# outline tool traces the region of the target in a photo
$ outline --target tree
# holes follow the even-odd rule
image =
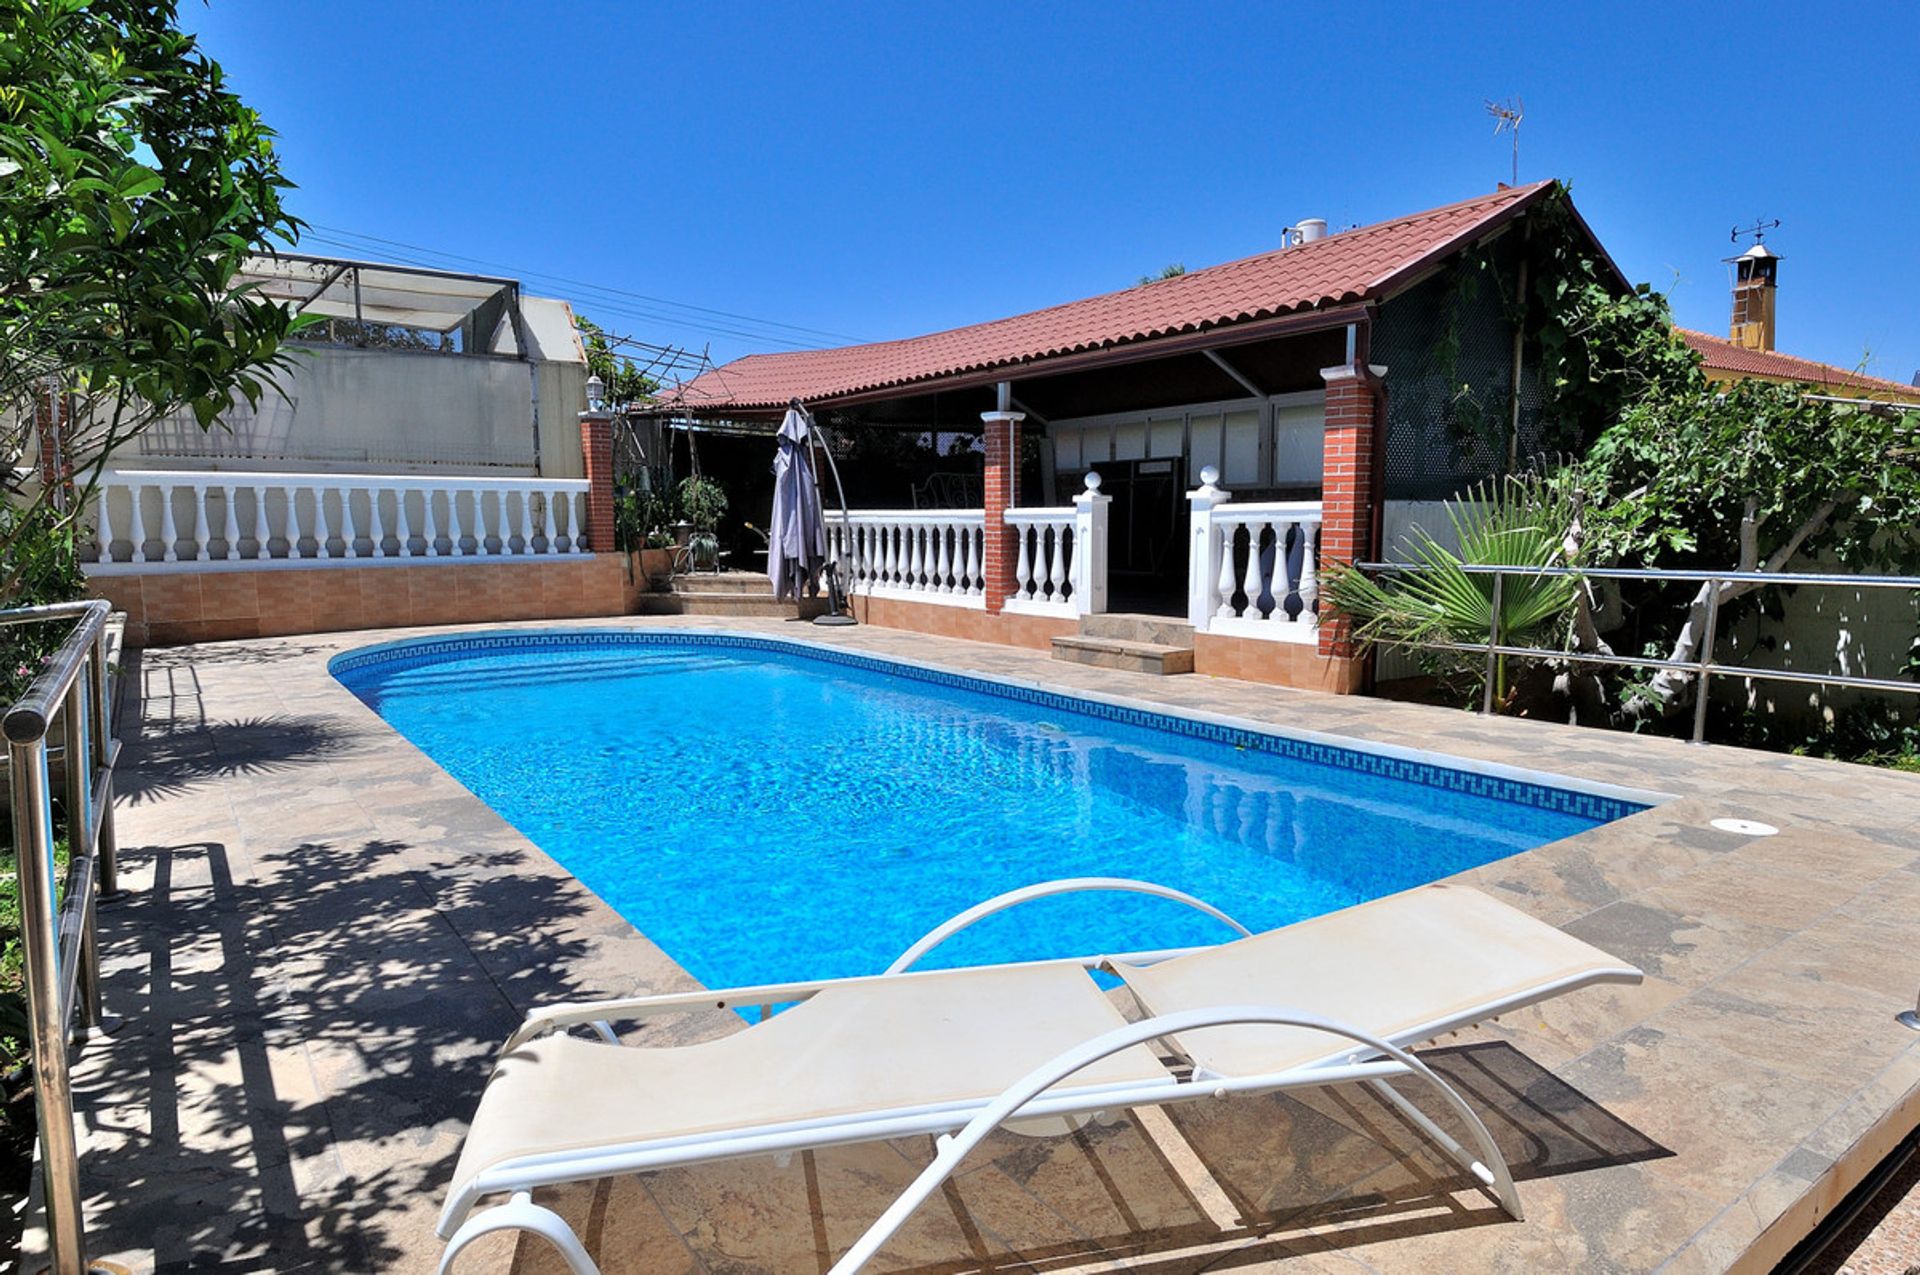
[[[1139,280],[1140,285],[1144,285],[1179,277],[1187,273],[1187,269],[1183,263],[1171,263],[1160,269],[1156,274],[1142,275]]]
[[[1906,414],[1809,398],[1807,386],[1745,381],[1716,389],[1644,398],[1598,440],[1580,466],[1580,481],[1590,500],[1585,527],[1588,551],[1597,558],[1648,567],[1778,573],[1818,554],[1860,571],[1911,567],[1920,517],[1920,468]],[[1691,590],[1677,633],[1663,644],[1666,659],[1683,662],[1699,659],[1710,605],[1722,609],[1762,587],[1753,581],[1728,581]],[[1663,715],[1681,704],[1694,679],[1686,673],[1663,669],[1628,710],[1635,716]]]
[[[620,410],[650,398],[658,392],[659,383],[641,371],[632,359],[616,353],[614,343],[597,324],[583,316],[576,316],[576,326],[582,335],[589,375],[599,377],[604,388],[605,400],[614,410]]]
[[[282,208],[283,179],[267,127],[226,86],[222,71],[177,27],[175,0],[11,0],[0,8],[0,441],[6,450],[0,482],[9,515],[0,531],[0,606],[16,596],[23,580],[15,541],[31,529],[71,534],[107,456],[146,426],[186,411],[205,429],[240,396],[256,406],[283,358],[281,343],[300,323],[285,306],[258,296],[238,279],[245,259],[296,237],[300,224]],[[45,410],[68,422],[60,473],[50,485],[21,470],[35,446],[36,414]]]

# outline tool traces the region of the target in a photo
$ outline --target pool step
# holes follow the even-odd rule
[[[1121,638],[1089,636],[1082,634],[1056,636],[1052,640],[1053,658],[1092,666],[1159,675],[1192,673],[1194,665],[1194,652],[1191,645],[1179,646]]]

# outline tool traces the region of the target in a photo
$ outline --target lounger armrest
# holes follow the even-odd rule
[[[1220,921],[1244,937],[1251,933],[1246,927],[1221,910],[1189,894],[1151,882],[1122,878],[1089,877],[1064,879],[1027,886],[1001,894],[955,915],[928,932],[891,963],[884,972],[888,975],[903,973],[944,942],[987,917],[1037,899],[1073,893],[1104,892],[1136,893],[1167,899],[1201,912]]]

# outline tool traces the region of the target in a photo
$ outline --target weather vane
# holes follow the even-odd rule
[[[1752,236],[1756,245],[1762,243],[1766,232],[1779,227],[1782,223],[1778,218],[1771,220],[1757,219],[1753,225],[1744,228],[1734,227],[1731,233],[1731,242],[1738,243],[1743,236]]]
[[[1512,184],[1518,186],[1519,129],[1524,116],[1524,102],[1517,96],[1504,103],[1486,100],[1484,105],[1487,113],[1496,120],[1494,133],[1497,138],[1504,130],[1512,134]]]

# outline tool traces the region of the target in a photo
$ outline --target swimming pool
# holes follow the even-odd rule
[[[933,925],[995,893],[1070,875],[1143,877],[1200,896],[1261,930],[1449,876],[1644,809],[1632,796],[1165,714],[830,649],[747,635],[576,630],[465,635],[384,644],[335,657],[330,669],[343,685],[701,980],[715,986],[878,972]],[[1225,937],[1223,926],[1163,900],[1101,894],[1044,899],[991,919],[938,950],[929,965],[1171,947]]]

